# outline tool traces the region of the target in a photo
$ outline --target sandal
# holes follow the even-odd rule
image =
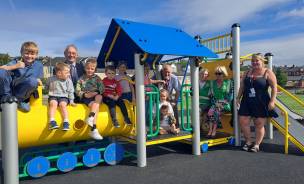
[[[251,149],[253,145],[251,144],[249,144],[245,143],[245,145],[241,148],[245,151],[247,151],[251,150]]]
[[[259,152],[259,146],[258,145],[254,145],[250,150],[250,152],[254,152],[255,153]]]

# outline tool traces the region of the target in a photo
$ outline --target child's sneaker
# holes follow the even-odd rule
[[[113,120],[113,123],[114,127],[119,128],[120,126],[117,120]]]
[[[88,117],[86,121],[87,124],[91,127],[93,127],[94,121],[94,117],[92,116],[90,117]]]
[[[128,117],[126,120],[125,118],[125,122],[127,125],[131,125],[132,123]]]
[[[49,126],[49,128],[50,130],[57,129],[60,127],[58,126],[56,121],[50,121]]]
[[[69,126],[69,122],[63,122],[63,129],[62,130],[66,131],[70,130]]]
[[[103,138],[99,133],[97,129],[95,129],[89,133],[90,137],[96,140],[102,140]]]
[[[25,102],[19,102],[18,105],[18,109],[21,111],[25,112],[29,112],[30,111],[30,107],[29,103]]]

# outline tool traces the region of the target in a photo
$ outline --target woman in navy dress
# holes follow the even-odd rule
[[[242,78],[238,95],[237,102],[240,106],[238,113],[239,115],[240,126],[245,138],[245,145],[241,148],[246,151],[259,152],[259,146],[263,139],[265,132],[264,126],[266,122],[267,118],[277,116],[277,115],[273,110],[275,106],[275,102],[277,90],[277,82],[275,74],[264,66],[264,57],[260,54],[253,54],[251,62],[252,67],[249,71],[245,72]],[[250,127],[250,121],[252,117],[254,122],[256,135],[255,143],[252,143]],[[271,90],[271,94],[270,96],[268,90],[270,86]]]

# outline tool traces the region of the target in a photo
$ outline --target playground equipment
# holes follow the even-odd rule
[[[200,138],[198,112],[199,104],[193,99],[198,99],[198,64],[194,57],[217,57],[217,55],[210,51],[195,40],[189,35],[179,29],[133,22],[125,20],[113,19],[106,36],[105,40],[98,57],[98,67],[105,67],[110,60],[115,66],[119,60],[123,60],[127,62],[128,68],[136,68],[135,72],[136,88],[136,137],[124,137],[128,140],[137,144],[137,163],[140,168],[146,166],[146,146],[166,142],[174,141],[192,137],[193,143],[193,154],[198,155],[200,154],[200,147],[199,142]],[[192,115],[191,117],[193,129],[193,134],[188,135],[176,136],[172,139],[160,139],[153,141],[146,138],[145,121],[145,112],[144,87],[143,80],[144,76],[143,71],[143,66],[144,62],[151,63],[159,62],[164,55],[186,56],[190,58],[191,70],[191,81],[193,85],[192,108]]]
[[[119,128],[113,128],[109,114],[108,109],[105,105],[101,105],[98,117],[97,127],[102,136],[119,136],[132,143],[137,143],[137,166],[146,167],[146,146],[175,141],[187,141],[193,145],[193,155],[200,155],[201,149],[206,152],[206,147],[228,142],[240,146],[240,137],[236,107],[232,113],[224,115],[218,139],[210,140],[201,140],[199,116],[198,68],[200,64],[196,57],[214,58],[218,56],[202,45],[180,29],[133,22],[119,19],[113,19],[110,25],[98,58],[98,67],[104,67],[110,62],[116,65],[118,61],[122,60],[126,61],[129,68],[135,68],[136,92],[136,107],[126,102],[129,116],[133,122],[132,126],[123,125]],[[125,157],[133,155],[124,151],[121,145],[105,141],[88,143],[81,143],[68,146],[57,144],[89,139],[88,128],[84,121],[88,111],[86,106],[79,104],[75,107],[68,107],[72,129],[66,132],[60,130],[49,131],[47,125],[47,107],[42,104],[41,88],[39,88],[40,97],[36,99],[32,98],[30,102],[32,107],[30,112],[24,113],[16,110],[16,101],[12,99],[2,99],[2,132],[4,172],[5,184],[18,184],[18,172],[20,177],[41,177],[50,172],[58,171],[68,172],[77,167],[92,167],[102,162],[112,165],[117,163]],[[181,100],[181,122],[182,132],[177,135],[158,136],[159,119],[155,122],[150,119],[149,129],[146,136],[145,111],[145,95],[149,96],[150,107],[157,103],[159,93],[157,88],[150,86],[153,90],[145,93],[143,65],[146,62],[152,64],[160,61],[164,55],[174,55],[184,57],[188,57],[191,68],[191,78],[192,90],[190,86],[184,85],[181,94],[181,99],[185,99],[185,103]],[[239,37],[240,27],[237,23],[232,28],[232,35],[222,48],[213,43],[209,45],[215,45],[218,53],[227,51],[227,47],[232,47],[232,60],[225,60],[201,64],[205,67],[212,67],[219,64],[227,66],[229,74],[233,75],[234,89],[239,89],[240,70]],[[299,137],[295,134],[286,132],[286,137],[292,140]],[[117,110],[119,122],[123,122],[119,107]],[[55,119],[62,122],[58,111]],[[20,158],[18,154],[18,143],[20,150]],[[233,130],[229,122],[233,121]],[[298,141],[303,147],[303,140]],[[151,127],[156,125],[156,131]],[[225,41],[218,41],[219,45]],[[184,110],[187,115],[184,119]],[[191,108],[189,102],[191,97]]]
[[[56,130],[50,131],[48,127],[47,106],[42,104],[42,89],[41,87],[38,88],[39,98],[30,97],[31,112],[27,113],[16,110],[16,107],[6,104],[5,100],[8,100],[9,103],[15,103],[14,99],[2,99],[4,100],[2,122],[3,157],[4,169],[8,163],[10,168],[14,168],[18,172],[3,172],[6,173],[17,173],[17,179],[19,174],[20,179],[27,176],[36,177],[41,177],[50,172],[58,171],[65,172],[71,171],[76,167],[86,166],[91,167],[103,162],[113,165],[121,161],[124,156],[132,156],[128,152],[125,153],[122,146],[116,143],[111,144],[107,141],[92,143],[81,143],[68,146],[58,144],[89,139],[89,128],[84,121],[89,111],[85,105],[79,104],[75,107],[67,107],[70,114],[70,122],[72,126],[69,131]],[[97,127],[100,133],[105,136],[112,136],[126,134],[131,132],[135,125],[129,126],[123,125],[119,128],[114,128],[111,122],[107,106],[102,103],[98,116]],[[133,106],[126,102],[130,119],[134,123],[134,117]],[[119,108],[117,108],[118,122],[124,122]],[[58,122],[62,122],[59,110],[55,117]],[[16,146],[21,150],[19,156]],[[19,157],[19,165],[12,162],[16,160],[18,164],[18,158]],[[8,159],[14,155],[17,159]],[[19,140],[17,144],[11,142]],[[9,180],[9,183],[14,183]],[[11,178],[6,176],[4,178]],[[51,147],[47,145],[52,145]],[[14,146],[14,148],[9,147]]]

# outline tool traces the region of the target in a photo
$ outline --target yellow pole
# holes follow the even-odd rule
[[[117,39],[121,29],[122,28],[118,27],[114,37],[111,44],[109,49],[107,53],[106,52],[105,63],[107,61],[111,53],[115,43]]]

